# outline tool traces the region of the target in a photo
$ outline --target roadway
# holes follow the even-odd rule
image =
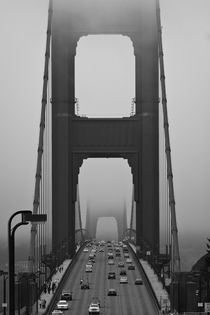
[[[100,314],[109,315],[152,315],[158,314],[158,310],[148,292],[145,285],[135,285],[135,278],[142,278],[142,276],[135,260],[129,252],[129,254],[132,259],[135,266],[135,270],[128,270],[128,264],[126,264],[124,254],[122,249],[120,247],[121,257],[116,257],[114,249],[112,245],[114,256],[114,265],[109,265],[107,253],[112,249],[106,245],[104,247],[104,252],[100,252],[97,250],[92,273],[85,273],[85,266],[88,261],[91,248],[89,246],[89,252],[83,252],[79,255],[78,260],[64,286],[64,290],[69,290],[73,292],[73,300],[69,302],[69,310],[64,311],[65,315],[71,314],[74,315],[87,315],[89,305],[93,297],[97,297],[100,301],[101,306],[100,310]],[[128,279],[128,283],[120,284],[119,275],[121,269],[126,269]],[[89,281],[90,289],[81,290],[80,279],[82,279],[86,282]],[[108,296],[107,293],[109,288],[115,288],[117,292],[117,296]],[[108,271],[115,271],[116,275],[116,279],[108,279]],[[123,268],[118,267],[118,262],[124,261],[125,267]]]

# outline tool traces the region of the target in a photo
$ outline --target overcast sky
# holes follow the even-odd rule
[[[163,41],[171,144],[178,228],[181,236],[186,232],[200,233],[205,243],[205,237],[210,235],[210,201],[209,197],[210,177],[210,149],[209,145],[210,121],[210,0],[160,0],[163,30]],[[46,33],[48,0],[0,0],[0,35],[1,41],[0,48],[0,142],[1,146],[0,165],[1,174],[0,179],[0,189],[1,193],[0,204],[0,220],[1,236],[6,236],[6,226],[9,216],[15,211],[21,209],[32,209],[39,126]],[[105,107],[101,101],[101,108],[96,108],[94,101],[99,105],[100,87],[96,85],[99,69],[97,63],[92,66],[89,56],[93,54],[93,62],[100,62],[106,58],[106,63],[112,63],[112,67],[122,79],[117,87],[113,89],[113,82],[120,79],[104,75],[106,82],[110,83],[109,90],[110,99],[105,99],[106,104],[110,104],[108,111],[113,110],[112,116],[128,115],[130,108],[128,104],[134,96],[133,77],[134,58],[132,54],[132,44],[128,38],[122,36],[96,39],[90,37],[80,39],[78,44],[76,96],[80,97],[80,108],[81,114],[89,114],[83,98],[93,105],[89,112],[91,116],[109,115],[103,112]],[[84,64],[89,65],[97,71],[93,73],[92,92],[85,96],[84,91],[84,77],[81,69]],[[117,175],[124,179],[124,183],[119,190],[118,198],[131,188],[125,179],[130,177],[128,167],[114,167]],[[83,176],[89,184],[88,171],[85,166],[81,171],[81,181]],[[109,164],[104,164],[103,169],[105,173],[109,168]],[[96,173],[101,170],[100,161]],[[90,193],[86,198],[94,198]],[[123,109],[116,104],[123,104]],[[85,190],[83,181],[81,189]],[[91,71],[86,67],[85,72]]]

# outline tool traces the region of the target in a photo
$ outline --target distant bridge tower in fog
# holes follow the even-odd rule
[[[127,216],[126,209],[125,205],[121,211],[118,209],[104,209],[102,212],[101,209],[96,210],[91,208],[88,205],[86,215],[86,229],[88,233],[89,237],[96,238],[97,223],[98,223],[99,218],[112,217],[116,219],[117,224],[118,236],[118,240],[122,240],[124,232],[127,228]],[[108,239],[108,234],[107,237]]]

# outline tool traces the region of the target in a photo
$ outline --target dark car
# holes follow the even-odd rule
[[[109,272],[108,275],[108,279],[116,279],[116,275],[115,272]]]
[[[135,281],[135,284],[138,285],[142,285],[143,283],[143,282],[141,278],[137,278]]]
[[[123,248],[123,252],[125,253],[129,253],[129,250],[127,248]]]
[[[128,268],[128,270],[135,270],[135,266],[133,265],[129,265]]]
[[[118,262],[118,267],[121,267],[119,268],[124,267],[124,262]]]
[[[123,269],[120,271],[120,275],[126,275],[126,271],[127,270]]]
[[[112,289],[114,288],[108,290],[108,296],[117,296],[117,294],[116,289]]]
[[[63,291],[61,295],[61,300],[71,301],[72,299],[72,292],[68,291]]]
[[[90,287],[89,288],[89,283],[84,283],[81,285],[81,289],[89,289]]]

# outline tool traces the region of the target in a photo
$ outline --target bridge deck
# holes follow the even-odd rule
[[[158,300],[162,310],[169,310],[171,306],[171,305],[168,293],[167,292],[164,288],[162,283],[159,281],[158,276],[157,276],[152,268],[146,260],[140,259],[140,262],[149,280],[157,299]],[[136,251],[136,249],[134,245],[133,244],[129,244],[132,248],[135,253]]]
[[[90,250],[87,252],[83,252],[78,256],[77,261],[73,268],[71,273],[64,286],[64,289],[67,289],[73,292],[73,300],[69,302],[69,310],[65,312],[66,314],[83,315],[88,314],[88,307],[93,298],[96,297],[100,300],[101,305],[100,314],[113,315],[119,314],[122,315],[136,315],[138,310],[138,315],[151,315],[159,314],[158,309],[150,295],[145,285],[135,285],[135,278],[143,278],[137,262],[131,254],[129,254],[132,259],[135,266],[135,270],[128,270],[128,265],[125,261],[126,260],[121,247],[121,257],[116,257],[114,250],[114,265],[109,265],[107,253],[111,249],[104,245],[104,252],[96,252],[96,261],[93,267],[93,272],[87,273],[85,271],[85,266],[88,261]],[[120,284],[120,269],[126,269],[128,280],[128,284]],[[91,285],[89,290],[82,290],[80,284],[80,278],[87,282]],[[117,291],[117,296],[108,296],[107,293],[109,288],[115,288]],[[108,271],[115,271],[116,275],[116,279],[108,279]],[[124,261],[125,266],[124,268],[118,267],[118,262]],[[56,305],[52,305],[52,309],[56,308]],[[58,296],[56,302],[59,300],[60,296]]]

